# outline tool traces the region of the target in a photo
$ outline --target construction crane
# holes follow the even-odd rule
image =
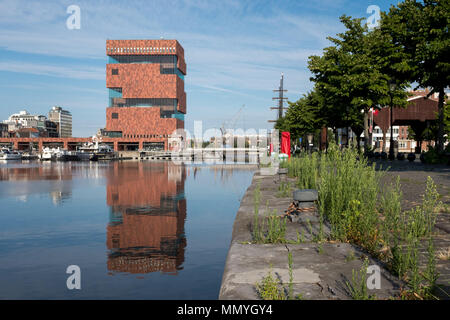
[[[240,107],[240,108],[229,121],[225,121],[222,123],[222,127],[220,128],[222,136],[223,144],[224,146],[225,144],[226,139],[228,136],[227,130],[228,132],[230,129],[234,129],[237,121],[242,112],[245,107],[245,104]]]

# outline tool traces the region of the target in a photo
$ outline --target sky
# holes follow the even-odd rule
[[[33,114],[47,114],[52,106],[59,105],[73,114],[73,136],[91,136],[105,126],[108,97],[105,78],[107,58],[105,54],[106,39],[177,39],[184,48],[187,70],[185,89],[187,96],[187,114],[185,118],[185,128],[193,132],[194,121],[202,121],[203,130],[224,126],[245,129],[270,129],[273,125],[267,121],[276,118],[276,110],[269,109],[276,104],[272,99],[276,94],[271,90],[278,89],[281,73],[284,73],[284,83],[289,101],[295,101],[312,88],[307,62],[310,55],[318,55],[330,44],[326,38],[344,30],[338,18],[343,14],[367,19],[373,14],[366,9],[371,5],[377,5],[384,12],[395,1],[295,0],[260,1],[256,0],[191,0],[123,1],[119,0],[51,1],[0,0],[0,121],[21,110],[26,110]],[[70,15],[66,10],[71,4],[80,7],[80,29],[68,29],[66,23]],[[244,104],[242,112],[236,115]]]

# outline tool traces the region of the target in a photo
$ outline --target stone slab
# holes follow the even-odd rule
[[[294,296],[301,294],[304,299],[351,299],[347,284],[352,278],[352,270],[359,271],[363,264],[362,258],[366,255],[349,244],[341,243],[337,244],[323,243],[321,251],[316,243],[307,243],[299,245],[249,245],[233,243],[228,255],[219,298],[224,300],[259,299],[256,286],[270,272],[281,281],[287,293],[289,281],[288,260],[288,253],[291,252],[293,257],[293,286]],[[401,284],[375,260],[369,259],[369,265],[379,265],[381,272],[381,289],[369,290],[369,294],[374,294],[379,299],[387,299],[397,293]]]

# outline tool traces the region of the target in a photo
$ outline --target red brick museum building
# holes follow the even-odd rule
[[[170,139],[176,129],[184,129],[184,117],[186,113],[186,94],[184,90],[184,78],[186,74],[186,63],[184,57],[184,50],[177,40],[106,40],[106,53],[108,60],[106,67],[106,86],[109,92],[108,105],[106,109],[106,126],[102,133],[101,141],[113,145],[116,151],[135,150],[171,150]],[[12,143],[15,149],[24,150],[29,149],[32,144],[41,151],[44,146],[60,146],[72,150],[92,138],[0,138],[0,143]]]

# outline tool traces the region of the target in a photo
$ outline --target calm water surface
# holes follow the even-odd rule
[[[217,299],[234,220],[240,201],[254,174],[251,169],[233,169],[214,166],[190,166],[151,162],[97,163],[23,163],[3,162],[0,166],[0,299]],[[68,290],[66,268],[70,265],[78,265],[81,269],[81,290]]]

